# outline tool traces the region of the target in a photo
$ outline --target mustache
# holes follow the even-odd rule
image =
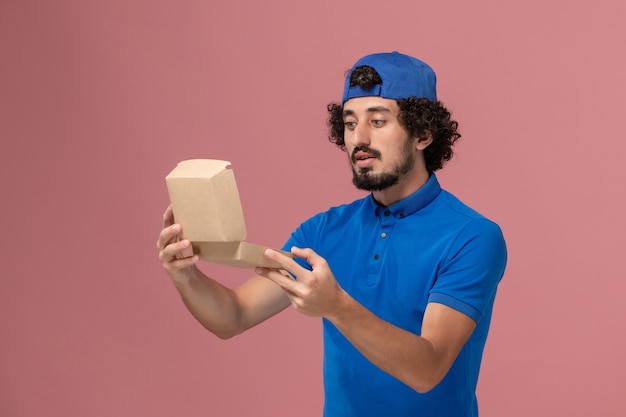
[[[366,145],[359,145],[354,148],[351,154],[351,160],[355,162],[355,157],[356,153],[361,151],[369,154],[374,156],[375,158],[380,159],[381,155],[381,152]]]

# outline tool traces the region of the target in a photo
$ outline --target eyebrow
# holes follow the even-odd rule
[[[382,106],[374,106],[376,107],[371,107],[366,109],[367,114],[368,113],[372,113],[381,112],[391,113],[391,111],[389,108]],[[343,116],[346,116],[353,115],[356,113],[352,110],[344,110],[343,112]]]

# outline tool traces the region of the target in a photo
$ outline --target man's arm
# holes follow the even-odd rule
[[[423,320],[421,337],[382,320],[346,294],[342,298],[342,308],[328,318],[360,352],[379,368],[388,373],[420,393],[428,392],[438,384],[445,376],[474,329],[476,324],[471,318],[443,304],[428,303]]]
[[[281,311],[289,305],[289,299],[279,286],[259,276],[254,276],[239,287],[230,289],[203,274],[196,266],[199,258],[191,253],[191,242],[179,239],[182,227],[174,222],[172,209],[168,208],[163,217],[163,228],[157,242],[160,261],[180,294],[185,305],[194,317],[207,329],[222,339],[230,338],[256,325]]]
[[[303,268],[290,258],[274,251],[267,251],[266,256],[277,261],[287,270],[297,276],[296,280],[269,269],[258,269],[258,273],[281,286],[288,295],[294,308],[304,314],[324,317],[334,324],[357,349],[376,366],[398,379],[418,392],[427,392],[436,386],[446,374],[477,324],[471,318],[442,304],[429,303],[424,316],[421,336],[408,332],[377,317],[340,288],[325,260],[310,249],[293,248],[292,252],[299,257],[305,258],[312,267],[311,271]]]

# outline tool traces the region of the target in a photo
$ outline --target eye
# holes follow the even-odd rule
[[[385,121],[383,120],[373,120],[372,123],[373,126],[377,127],[381,127],[385,125]]]
[[[356,122],[350,121],[344,121],[344,127],[349,130],[353,130],[356,125]]]

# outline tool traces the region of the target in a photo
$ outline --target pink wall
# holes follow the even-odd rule
[[[481,416],[626,416],[624,267],[625,203],[624,133],[626,8],[624,1],[567,2],[563,1],[400,1],[230,2],[129,0],[87,1],[4,0],[0,2],[0,134],[4,272],[0,300],[0,416],[319,416],[322,402],[320,322],[290,310],[231,342],[221,342],[206,332],[187,313],[157,260],[155,245],[167,199],[164,177],[179,160],[199,157],[231,160],[236,173],[247,219],[249,241],[279,246],[298,223],[318,211],[361,195],[352,188],[343,155],[325,140],[324,105],[340,97],[343,73],[361,54],[394,49],[422,57],[438,71],[440,96],[460,122],[463,135],[455,159],[439,177],[446,188],[501,224],[508,240],[511,260],[498,297],[479,388]],[[232,286],[244,280],[250,272],[203,264],[203,270]]]

